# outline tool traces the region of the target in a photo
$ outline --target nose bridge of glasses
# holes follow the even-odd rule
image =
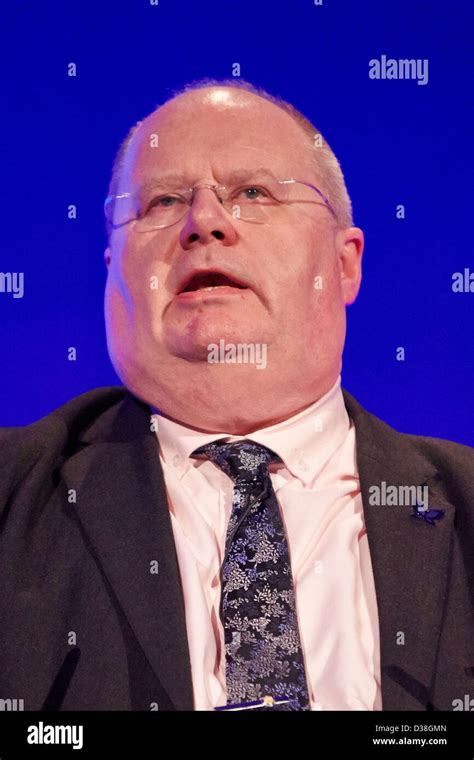
[[[219,184],[203,183],[199,183],[190,188],[189,193],[188,200],[189,206],[193,203],[195,195],[197,190],[211,190],[221,204],[227,200],[228,189],[226,186]]]
[[[200,183],[189,189],[188,203],[188,207],[192,206],[195,193],[196,190],[212,190],[220,204],[233,219],[244,219],[250,221],[262,222],[266,220],[267,215],[263,207],[258,204],[247,203],[241,198],[235,197],[239,185],[232,186],[212,183]]]
[[[194,206],[196,196],[196,191],[201,190],[207,190],[212,192],[220,205],[226,209],[226,211],[232,214],[232,189],[225,185],[213,183],[199,183],[188,189],[186,194],[187,204],[187,211],[185,207],[182,212],[182,216]],[[198,209],[202,209],[201,203]],[[205,209],[208,204],[204,204]]]

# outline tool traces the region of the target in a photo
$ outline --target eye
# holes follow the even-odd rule
[[[242,195],[243,195],[243,199],[247,201],[256,201],[260,200],[264,198],[270,198],[272,197],[269,191],[265,188],[261,186],[252,185],[248,186],[242,187],[235,191],[234,195],[235,199]]]
[[[181,203],[186,203],[185,199],[181,196],[168,194],[154,197],[151,201],[147,204],[145,214],[154,209],[160,210],[164,210],[172,207]]]

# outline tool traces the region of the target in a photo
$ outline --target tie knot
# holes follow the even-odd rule
[[[218,466],[234,481],[245,481],[250,482],[258,480],[268,474],[268,465],[273,462],[281,462],[280,457],[275,453],[263,445],[247,441],[232,443],[225,443],[217,441],[200,447],[192,452],[191,456],[205,456]]]

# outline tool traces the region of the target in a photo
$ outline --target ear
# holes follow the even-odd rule
[[[338,231],[336,235],[336,248],[340,266],[341,286],[345,305],[351,304],[355,301],[359,291],[362,277],[362,257],[364,246],[364,233],[360,228],[354,227],[351,227]]]
[[[109,268],[111,255],[111,250],[109,246],[105,249],[104,256],[104,258],[107,269]]]

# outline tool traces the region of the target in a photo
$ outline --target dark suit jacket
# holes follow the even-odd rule
[[[193,710],[193,694],[181,582],[155,433],[150,430],[150,409],[122,387],[98,388],[79,396],[31,426],[0,430],[0,699],[24,699],[24,710]],[[474,694],[473,613],[474,601],[474,450],[448,441],[401,434],[364,410],[350,394],[344,391],[345,404],[356,427],[357,455],[380,621],[383,710],[453,710],[453,700]],[[384,481],[390,485],[429,485],[430,506],[445,510],[445,518],[434,525],[411,517],[411,507],[370,506],[367,489]],[[152,562],[158,561],[159,573],[149,572]]]

